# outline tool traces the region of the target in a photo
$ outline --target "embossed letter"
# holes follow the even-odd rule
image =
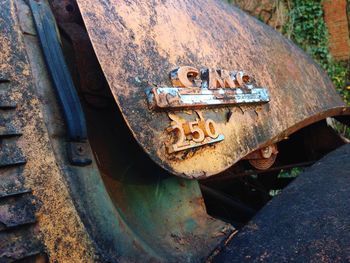
[[[172,83],[173,86],[178,87],[197,87],[197,82],[196,84],[195,79],[199,74],[199,70],[193,67],[188,66],[184,66],[176,69],[170,72],[170,79]]]

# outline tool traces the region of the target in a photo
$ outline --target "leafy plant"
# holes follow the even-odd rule
[[[323,16],[322,0],[286,0],[289,8],[289,18],[284,28],[284,32],[287,37],[291,39],[316,60],[326,71],[332,80],[339,93],[347,104],[350,105],[350,89],[348,85],[349,69],[345,63],[335,61],[332,57],[329,51],[329,35]],[[345,137],[350,138],[350,128],[340,123],[334,127],[338,133]]]
[[[294,167],[294,168],[287,170],[281,170],[281,171],[278,176],[280,178],[294,178],[298,176],[303,170],[302,168],[298,167]]]
[[[290,39],[308,53],[328,74],[333,82],[339,93],[347,104],[350,105],[350,76],[349,68],[345,63],[335,61],[332,57],[329,50],[329,35],[324,18],[323,14],[322,0],[273,0],[275,7],[283,5],[288,10],[287,19],[283,17],[282,21],[287,21],[284,25],[283,31],[284,35]],[[346,126],[340,124],[334,128],[344,136],[350,139],[350,128],[346,128]],[[249,6],[251,6],[249,1],[237,0],[226,0],[237,5],[244,9]],[[254,1],[255,5],[260,1]],[[274,11],[278,12],[279,8]],[[260,19],[259,15],[255,15]]]
[[[332,80],[339,93],[350,106],[350,91],[347,87],[350,83],[347,83],[347,79],[350,74],[346,64],[334,60],[329,51],[329,34],[323,16],[324,14],[322,4],[322,0],[270,0],[272,4],[273,8],[272,12],[276,12],[280,18],[284,23],[283,33],[289,38],[303,49],[317,62],[324,68]],[[227,0],[228,2],[233,3],[252,14],[256,15],[258,19],[264,21],[259,13],[255,14],[254,11],[257,7],[260,1]],[[284,9],[287,9],[287,18],[285,13]],[[254,10],[250,10],[252,7]]]

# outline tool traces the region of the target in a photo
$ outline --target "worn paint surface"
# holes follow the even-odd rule
[[[8,232],[1,232],[0,237],[0,260],[7,256],[3,249],[8,248],[13,258],[20,258],[25,252],[32,253],[36,252],[37,245],[32,245],[39,238],[46,247],[45,251],[52,262],[80,262],[80,258],[87,262],[95,262],[94,251],[88,236],[69,195],[65,179],[57,163],[44,119],[42,105],[49,98],[38,96],[33,78],[36,73],[45,77],[45,67],[36,63],[39,56],[34,56],[33,64],[29,64],[30,48],[26,48],[25,44],[36,46],[33,50],[39,50],[36,40],[35,31],[31,26],[31,17],[29,9],[24,1],[0,0],[0,75],[5,76],[8,81],[5,86],[0,83],[1,92],[5,93],[9,99],[16,102],[17,106],[13,114],[3,121],[6,123],[11,122],[14,128],[21,131],[22,136],[16,139],[16,143],[26,160],[21,161],[20,155],[16,156],[18,151],[8,149],[7,158],[17,161],[6,171],[0,170],[0,183],[6,187],[6,176],[10,180],[10,175],[21,175],[24,187],[32,190],[33,198],[32,202],[38,221],[33,234],[26,229],[16,229],[13,236]],[[14,196],[14,206],[0,206],[0,221],[4,221],[9,228],[15,219],[18,223],[32,223],[32,215],[33,211],[24,209],[25,203],[20,203],[15,200]],[[20,171],[12,168],[18,164],[22,164]],[[9,210],[15,217],[8,214]],[[1,149],[7,148],[2,145]]]
[[[280,140],[300,128],[327,116],[346,114],[350,113],[334,89],[330,80],[314,62],[298,48],[271,28],[221,0],[211,1],[200,0],[188,1],[183,0],[153,1],[148,2],[107,0],[77,0],[78,4],[98,58],[114,96],[126,121],[139,143],[155,162],[174,174],[188,178],[197,178],[208,177],[226,169],[251,152],[266,145]],[[256,79],[258,86],[268,87],[270,95],[270,103],[257,107],[249,106],[203,109],[202,113],[205,118],[210,118],[215,121],[225,137],[224,141],[213,146],[205,146],[173,155],[167,153],[165,143],[169,138],[166,129],[171,121],[166,112],[155,112],[148,108],[145,90],[150,87],[161,86],[171,86],[167,73],[183,65],[199,68],[217,68],[243,70]],[[191,119],[195,113],[191,111],[178,111],[183,118]]]
[[[99,246],[109,262],[202,262],[233,229],[229,225],[208,215],[206,211],[201,193],[196,180],[191,181],[172,176],[149,160],[134,140],[125,124],[114,101],[102,108],[91,107],[92,99],[83,104],[86,115],[90,141],[105,184],[101,184],[101,178],[96,178],[95,174],[72,175],[70,183],[74,196],[79,207],[83,207],[83,220],[88,227],[89,234]],[[75,59],[78,63],[80,80],[87,76],[90,81],[85,80],[80,82],[80,90],[88,92],[91,83],[98,83],[99,76],[102,72],[98,63],[90,57],[86,57],[83,66],[81,60],[82,56],[93,53],[93,49],[88,44],[87,34],[79,24],[67,23],[58,23],[68,34],[73,43],[71,47],[75,52]],[[109,87],[102,84],[100,90]],[[90,71],[94,74],[85,74]],[[109,192],[104,191],[103,186]]]
[[[23,1],[18,1],[17,9],[20,10],[20,24],[16,19],[16,15],[13,2],[9,1],[5,9],[12,21],[0,25],[5,27],[6,37],[0,41],[4,48],[6,56],[0,56],[1,73],[6,74],[11,81],[10,86],[12,92],[10,98],[18,104],[13,125],[24,133],[18,140],[18,151],[2,143],[0,151],[0,166],[7,165],[9,161],[21,164],[25,188],[14,186],[19,191],[32,188],[36,204],[33,210],[23,208],[27,201],[3,205],[0,201],[0,220],[5,228],[12,227],[16,224],[33,224],[35,211],[38,218],[35,234],[20,232],[25,249],[33,252],[36,245],[36,238],[42,241],[51,262],[202,262],[218,244],[232,231],[232,227],[207,215],[197,181],[191,181],[170,176],[152,162],[141,152],[141,160],[136,158],[136,154],[128,155],[125,150],[139,150],[137,144],[132,146],[129,142],[132,138],[128,130],[121,135],[121,119],[113,118],[117,108],[102,111],[86,106],[92,140],[98,163],[105,174],[102,179],[95,160],[91,165],[80,167],[69,165],[66,149],[67,130],[58,101],[47,71],[28,7]],[[2,233],[2,227],[0,223],[0,262],[4,249],[8,249],[15,257],[24,252],[8,242],[13,237]],[[0,169],[0,185],[5,185],[7,196],[8,184],[13,182],[12,173]],[[7,129],[6,134],[14,132]],[[109,166],[110,157],[113,167]],[[0,198],[3,191],[0,186]],[[128,175],[124,181],[125,172]]]
[[[219,69],[203,69],[199,70],[195,68],[184,66],[176,69],[170,72],[169,77],[172,83],[173,87],[161,87],[151,88],[146,91],[149,103],[150,109],[168,109],[169,111],[179,109],[191,109],[225,106],[236,106],[250,104],[259,104],[269,102],[269,95],[267,89],[255,87],[253,79],[241,71],[230,71]]]
[[[269,97],[267,91],[264,89],[255,89],[250,92],[252,93],[244,93],[242,89],[229,90],[225,89],[212,90],[200,88],[194,88],[187,90],[171,87],[163,87],[159,88],[155,88],[151,90],[152,95],[146,90],[151,107],[152,108],[168,109],[169,111],[184,108],[184,109],[188,108],[211,107],[218,107],[222,105],[227,106],[234,105],[255,104],[269,101]]]

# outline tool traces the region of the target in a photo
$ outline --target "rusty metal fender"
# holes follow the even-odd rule
[[[138,142],[154,161],[167,170],[176,175],[188,178],[202,178],[214,175],[228,168],[248,154],[264,146],[278,142],[297,130],[309,124],[329,116],[348,115],[350,111],[338,95],[326,74],[301,50],[277,32],[254,18],[221,0],[195,0],[191,1],[179,0],[157,1],[77,0],[78,5],[97,56],[114,97],[127,123]],[[189,66],[186,84],[195,86],[201,68],[213,70],[212,74],[222,74],[217,69],[223,69],[234,72],[243,71],[254,79],[257,86],[266,88],[269,97],[261,104],[231,103],[209,107],[193,107],[157,109],[150,107],[147,90],[162,87],[172,87],[174,83],[181,86],[179,78],[183,72],[178,73],[173,79],[168,75],[181,66]],[[220,139],[214,142],[206,135],[202,136],[198,130],[208,120],[212,120],[218,133],[212,132],[212,137],[220,134]],[[233,82],[227,81],[229,88],[239,82],[238,74]],[[173,147],[179,140],[179,136],[185,148]],[[213,85],[226,86],[225,81],[217,80]],[[193,131],[179,135],[181,129]],[[166,104],[179,103],[167,99]],[[242,83],[244,75],[239,75]],[[180,122],[182,128],[175,127]]]

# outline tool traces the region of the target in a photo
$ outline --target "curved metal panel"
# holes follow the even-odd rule
[[[116,101],[128,125],[139,143],[155,162],[174,174],[188,178],[201,178],[216,174],[227,168],[251,152],[267,144],[279,141],[295,130],[324,117],[350,113],[336,92],[327,76],[312,60],[293,44],[271,28],[221,0],[214,1],[196,0],[191,1],[179,0],[156,1],[78,0],[78,4],[98,58]],[[200,98],[196,102],[198,107],[189,107],[188,99],[183,108],[179,103],[179,87],[190,100],[196,100],[195,94],[205,95],[202,88],[206,73],[212,74],[206,87],[211,92],[212,88],[228,88],[231,93],[230,98],[220,105],[217,101],[210,107],[205,107]],[[256,87],[262,87],[264,103],[247,103],[247,97],[239,97],[235,85],[244,79],[243,71],[254,79]],[[156,107],[152,107],[152,98],[157,93],[170,92],[156,101]],[[231,80],[223,76],[225,71],[236,72]],[[185,76],[182,70],[175,71],[182,66],[188,66]],[[217,94],[224,94],[220,99],[225,99],[226,93],[217,89]],[[236,103],[238,97],[242,99],[243,103]],[[180,81],[182,76],[188,77],[184,81]],[[153,95],[148,91],[153,90]]]

